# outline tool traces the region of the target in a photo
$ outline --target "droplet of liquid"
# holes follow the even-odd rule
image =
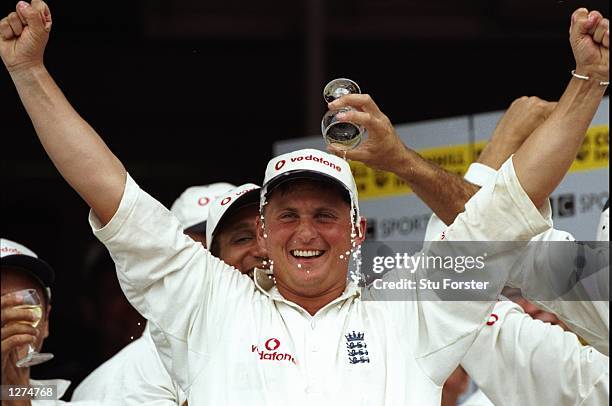
[[[339,258],[342,259],[344,258],[344,255],[340,255]]]
[[[267,233],[264,233],[263,237],[264,235],[264,238],[268,238],[268,237]]]
[[[297,264],[297,267],[300,268],[303,266],[301,264]]]

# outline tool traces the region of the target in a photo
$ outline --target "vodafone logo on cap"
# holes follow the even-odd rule
[[[3,254],[9,254],[22,255],[22,253],[19,249],[11,247],[3,247],[2,246],[1,251]]]
[[[210,200],[208,197],[200,197],[197,202],[199,206],[205,206],[209,204]]]
[[[286,161],[285,160],[282,160],[278,161],[275,165],[275,169],[278,170],[282,169],[286,163]]]
[[[318,163],[336,170],[336,171],[341,172],[342,168],[338,165],[337,165],[330,161],[322,157],[318,157],[313,155],[314,154],[308,154],[310,155],[303,156],[299,156],[290,158],[292,163],[297,162],[306,161],[310,161]]]

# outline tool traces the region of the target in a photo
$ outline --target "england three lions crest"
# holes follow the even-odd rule
[[[355,332],[354,330],[350,333],[345,335],[347,348],[348,360],[350,364],[370,363],[369,354],[367,349],[367,345],[365,339],[365,333],[361,332]]]

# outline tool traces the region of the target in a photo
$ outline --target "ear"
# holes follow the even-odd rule
[[[361,245],[365,239],[365,235],[367,227],[367,221],[365,217],[361,216],[359,222],[355,226],[356,230],[355,230],[357,235],[355,239],[356,245]]]
[[[262,220],[260,215],[259,214],[256,218],[256,233],[257,243],[260,248],[261,249],[265,250],[266,248],[266,240],[264,237],[265,231],[264,227],[264,223]]]

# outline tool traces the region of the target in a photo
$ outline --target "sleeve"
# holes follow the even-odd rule
[[[576,333],[605,355],[609,353],[609,246],[599,243],[586,243],[576,242],[570,234],[559,230],[551,229],[535,238],[529,245],[527,252],[513,268],[518,269],[511,272],[513,281],[509,281],[509,285],[520,288],[523,296],[544,310],[554,313]]]
[[[526,241],[552,227],[550,202],[546,202],[544,206],[539,209],[535,207],[521,185],[516,175],[511,156],[502,166],[495,177],[495,181],[486,184],[465,204],[466,210],[458,215],[454,222],[446,229],[440,238],[452,241]]]
[[[116,400],[123,400],[123,404],[127,406],[131,405],[135,406],[139,405],[162,406],[180,406],[185,399],[183,394],[177,383],[173,380],[163,364],[156,350],[155,345],[147,329],[146,329],[142,336],[144,343],[140,352],[132,362],[125,365],[125,371],[121,374],[126,377],[122,381],[122,398]]]
[[[180,405],[184,397],[177,384],[173,381],[160,360],[152,340],[146,328],[143,336],[131,343],[89,375],[75,390],[71,400],[98,400],[111,404],[132,405],[171,406]]]
[[[608,375],[608,358],[589,346],[582,346],[575,334],[563,331],[560,327],[532,319],[517,304],[507,301],[497,303],[486,326],[480,331],[474,343],[461,362],[462,366],[479,387],[496,406],[549,405],[563,406],[568,405],[582,405],[598,403],[583,403],[588,399],[608,399],[608,388],[601,380]]]
[[[564,300],[562,299],[554,301],[532,300],[532,302],[543,310],[553,313],[569,327],[573,331],[585,340],[588,344],[592,346],[603,354],[609,357],[609,301],[584,301]]]
[[[473,342],[478,331],[487,320],[496,298],[507,280],[507,269],[491,264],[513,260],[520,255],[520,249],[534,236],[549,228],[551,224],[547,219],[548,205],[541,212],[536,208],[520,185],[510,158],[497,173],[495,181],[486,185],[475,194],[466,205],[466,210],[457,217],[454,223],[439,237],[447,241],[441,249],[439,243],[425,243],[423,252],[425,256],[437,255],[440,249],[450,250],[453,256],[476,256],[479,246],[472,243],[480,241],[520,241],[520,244],[497,243],[497,252],[491,252],[486,268],[493,274],[488,279],[492,284],[487,295],[490,299],[469,299],[462,292],[445,300],[436,300],[417,288],[413,297],[405,300],[405,306],[389,306],[389,311],[394,313],[395,320],[409,320],[408,335],[411,348],[421,368],[433,382],[441,385],[457,366]],[[420,287],[418,279],[429,278],[432,273],[422,268],[408,278],[416,278],[416,286]],[[389,292],[374,292],[371,287],[368,292],[374,300],[389,301]],[[406,272],[395,270],[384,276],[388,279],[400,280],[406,277]]]
[[[470,165],[464,177],[465,180],[480,187],[494,181],[496,176],[497,171],[485,165],[476,162]],[[434,212],[428,222],[426,229],[424,241],[435,241],[447,227],[447,226]]]
[[[235,314],[239,310],[238,301],[251,301],[256,291],[251,280],[209,253],[201,244],[195,242],[183,233],[181,224],[164,206],[138,187],[128,174],[124,193],[118,209],[111,221],[102,228],[94,212],[90,212],[90,223],[97,238],[107,247],[114,262],[121,288],[132,305],[160,331],[156,345],[166,346],[174,358],[170,372],[185,392],[204,364],[203,360],[219,341],[224,325],[236,319]]]

